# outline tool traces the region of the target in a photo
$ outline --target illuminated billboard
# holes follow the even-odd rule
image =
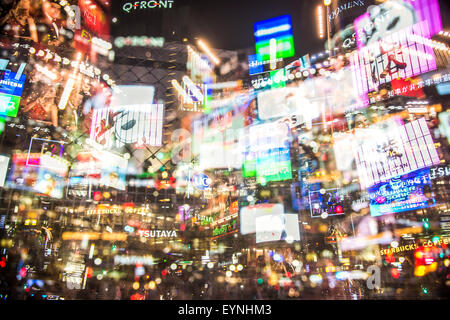
[[[256,176],[258,183],[264,184],[270,181],[280,181],[292,179],[291,162],[290,156],[289,127],[284,123],[266,123],[266,124],[248,127],[247,132],[242,138],[242,145],[244,149],[243,176],[248,177]]]
[[[26,78],[25,74],[11,72],[11,70],[1,70],[0,74],[2,74],[2,78],[0,81],[0,115],[12,117],[16,117],[18,110],[23,89]]]
[[[419,75],[436,69],[436,62],[429,31],[427,23],[423,21],[389,35],[380,40],[362,48],[349,56],[352,70],[354,87],[358,95],[368,104],[368,100],[367,93],[378,90],[381,84],[389,83],[396,78],[404,79]]]
[[[67,162],[59,158],[53,157],[47,154],[38,154],[17,153],[13,155],[11,169],[6,186],[8,188],[25,190],[42,194],[52,197],[61,199],[63,196],[63,190],[66,184],[66,179],[68,168]],[[45,166],[33,165],[27,165],[31,158],[33,164],[45,164]]]
[[[240,233],[244,235],[254,233],[256,232],[256,218],[263,216],[270,216],[274,215],[276,216],[284,214],[284,208],[283,204],[259,204],[250,206],[242,207],[240,210]]]
[[[4,185],[8,169],[8,166],[10,158],[6,156],[2,155],[0,155],[0,187],[4,187]]]
[[[333,189],[322,189],[315,191],[310,191],[309,194],[310,210],[312,218],[337,215],[344,215],[344,202],[345,198],[339,188],[335,188]]]
[[[438,0],[406,0],[404,1],[387,1],[377,6],[370,6],[367,12],[353,21],[358,49],[360,49],[367,45],[375,43],[390,35],[420,22],[424,22],[429,30],[431,37],[442,30],[442,25],[439,7]]]
[[[254,28],[255,43],[256,53],[261,56],[262,61],[270,60],[278,58],[286,58],[294,56],[295,53],[291,19],[290,15],[286,15],[255,23]],[[271,39],[275,39],[274,54],[271,54]]]
[[[93,32],[99,36],[104,39],[108,38],[110,34],[110,24],[111,18],[109,13],[110,9],[110,5],[109,2],[99,1],[102,5],[97,4],[96,1],[90,0],[79,0],[78,3],[83,20],[84,27],[86,27],[89,31]]]
[[[110,152],[103,150],[101,151],[91,151],[79,152],[77,155],[77,160],[72,167],[70,173],[69,184],[72,188],[78,185],[87,185],[89,184],[109,186],[121,190],[125,190],[126,184],[125,180],[128,164],[128,160],[120,156]]]
[[[377,216],[425,208],[434,206],[435,202],[431,190],[430,169],[426,168],[409,173],[399,177],[393,178],[386,182],[377,185],[368,189],[368,193],[370,201],[369,208],[372,216]]]
[[[222,107],[213,108],[211,112],[200,117],[192,121],[192,153],[199,158],[199,169],[224,168],[241,168],[243,159],[241,147],[241,139],[246,121],[245,114],[251,107],[252,98],[243,96],[238,99],[232,99]]]
[[[299,227],[298,214],[290,214],[287,213],[283,214],[274,214],[264,215],[256,217],[255,221],[256,233],[256,243],[266,242],[273,241],[278,241],[282,240],[291,243],[294,241],[300,241],[300,236]]]
[[[90,136],[92,140],[109,148],[122,146],[125,144],[135,143],[139,145],[161,146],[164,114],[164,105],[159,103],[153,104],[154,86],[116,86],[113,91],[110,106],[93,110],[92,121]]]
[[[440,160],[437,152],[430,132],[426,123],[425,118],[421,118],[399,126],[398,121],[390,119],[368,129],[362,129],[358,130],[352,143],[357,167],[361,185],[361,187],[366,188],[378,183],[406,173],[440,163]]]

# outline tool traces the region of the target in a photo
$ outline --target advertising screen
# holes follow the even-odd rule
[[[268,123],[266,124],[248,127],[248,134],[244,135],[242,143],[244,147],[243,177],[249,177],[256,176],[258,183],[264,184],[270,181],[279,181],[292,179],[291,162],[290,156],[289,127],[284,123]]]
[[[2,75],[2,79],[0,81],[0,115],[12,117],[16,117],[18,110],[23,89],[26,78],[25,74],[19,74],[12,72],[9,70],[0,71],[0,75]]]
[[[192,122],[192,153],[199,156],[199,169],[224,168],[241,168],[243,159],[240,140],[243,135],[244,126],[246,121],[245,116],[245,112],[251,108],[251,99],[244,98],[242,101],[232,101],[226,106],[215,108],[208,114],[202,116]]]
[[[36,183],[33,188],[38,193],[44,194],[51,197],[61,199],[63,196],[64,187],[66,186],[66,180],[67,172],[68,168],[66,164],[59,159],[50,156],[46,154],[41,155],[41,162],[46,164],[45,166],[41,166],[38,172],[38,175]]]
[[[161,146],[162,142],[162,135],[164,111],[164,104],[153,104],[154,86],[117,86],[113,92],[110,107],[107,107],[93,110],[92,121],[90,136],[92,140],[109,148],[131,143],[136,143],[140,145]]]
[[[257,232],[256,231],[256,218],[263,216],[270,216],[274,215],[276,216],[284,214],[284,208],[283,204],[258,204],[256,205],[244,207],[240,209],[240,231],[243,235]]]
[[[343,204],[344,200],[344,195],[339,191],[341,190],[336,188],[334,189],[323,189],[315,191],[310,191],[309,193],[310,207],[311,217],[315,218],[320,217],[324,214],[328,216],[338,215],[342,215],[345,213]]]
[[[67,163],[64,161],[46,154],[39,154],[15,153],[12,158],[12,164],[6,187],[10,188],[30,191],[35,192],[59,199],[63,197],[63,190],[66,184],[66,179],[68,168]],[[32,163],[37,164],[45,164],[45,166],[33,165],[29,165],[25,164],[32,159]]]
[[[367,93],[378,90],[379,86],[397,78],[404,79],[419,75],[436,69],[436,62],[430,37],[430,31],[427,23],[424,21],[412,25],[382,38],[382,39],[362,48],[350,55],[350,62],[353,74],[353,80],[356,92],[361,98],[367,102]]]
[[[6,156],[2,155],[0,155],[0,187],[4,187],[6,177],[10,158]]]
[[[418,170],[392,179],[388,181],[377,185],[368,189],[368,193],[370,201],[369,207],[372,216],[379,216],[387,214],[402,212],[434,206],[435,202],[431,192],[430,168]]]
[[[90,183],[96,185],[100,184],[112,187],[121,190],[125,190],[126,184],[125,180],[128,164],[128,160],[118,155],[102,150],[104,151],[97,151],[79,152],[77,156],[77,160],[71,169],[69,183],[71,187],[75,187],[77,185],[86,185]]]
[[[361,185],[364,188],[406,173],[440,163],[439,157],[430,132],[426,123],[425,118],[421,118],[400,126],[395,120],[385,121],[368,129],[362,129],[358,131],[353,142],[353,149],[355,153],[355,158]]]
[[[90,0],[79,0],[78,3],[83,19],[84,25],[89,31],[94,33],[104,39],[108,39],[110,32],[110,24],[111,18],[109,13],[110,9],[110,5],[109,2],[101,1],[97,1],[100,3],[96,3],[96,1]]]
[[[276,39],[276,54],[274,58],[286,58],[294,56],[295,52],[294,47],[291,18],[289,15],[285,15],[279,17],[254,23],[254,30],[256,53],[262,56],[262,61],[271,60],[270,47],[270,39]]]
[[[298,214],[287,214],[269,215],[264,215],[256,217],[255,223],[256,229],[256,243],[266,242],[271,241],[276,241],[283,240],[289,243],[300,240],[299,225],[298,218]]]
[[[351,68],[344,68],[327,76],[317,76],[313,78],[304,80],[294,87],[292,86],[261,91],[257,92],[258,112],[260,120],[265,120],[295,115],[303,122],[310,122],[318,118],[323,114],[328,115],[335,114],[333,115],[343,114],[348,111],[363,108],[364,102],[354,89],[354,87]]]
[[[393,33],[411,26],[416,23],[421,22],[425,22],[430,32],[430,37],[442,30],[442,25],[439,7],[438,0],[406,0],[404,1],[387,1],[377,6],[371,6],[365,14],[355,19],[354,24],[358,49],[376,42]]]

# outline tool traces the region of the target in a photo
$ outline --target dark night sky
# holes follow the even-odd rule
[[[287,14],[291,14],[295,44],[296,55],[301,55],[311,51],[314,46],[317,51],[323,48],[323,42],[317,40],[314,10],[315,6],[322,0],[231,0],[227,1],[209,0],[174,0],[174,9],[164,9],[167,16],[173,16],[168,24],[179,29],[183,22],[185,27],[181,27],[181,37],[186,36],[192,41],[192,37],[202,37],[212,48],[229,49],[237,49],[254,47],[253,26],[255,22]],[[113,35],[137,35],[158,36],[162,32],[157,30],[162,23],[161,12],[147,10],[137,11],[125,14],[121,8],[126,1],[113,1],[113,15],[120,19],[113,29]]]
[[[205,40],[211,47],[229,50],[254,47],[253,26],[255,22],[287,14],[291,15],[293,27],[294,41],[296,56],[301,56],[307,53],[314,53],[324,50],[324,40],[317,39],[315,8],[323,0],[230,0],[226,1],[212,0],[174,0],[174,4],[172,9],[143,10],[125,14],[121,8],[124,3],[136,1],[122,0],[113,0],[113,15],[119,19],[112,30],[113,36],[124,35],[130,35],[165,36],[166,41],[171,41],[170,37],[167,33],[168,29],[177,31],[174,39],[179,40],[186,36],[191,42],[193,37],[199,37]],[[444,28],[449,29],[449,5],[446,0],[439,0]],[[366,8],[359,8],[350,13],[350,21],[364,12]],[[375,0],[364,0],[366,6],[372,4]],[[344,3],[351,0],[340,0]],[[165,34],[163,32],[162,26],[164,26]]]

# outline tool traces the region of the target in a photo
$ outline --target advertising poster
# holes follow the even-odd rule
[[[370,212],[372,216],[379,216],[429,207],[434,206],[435,202],[432,193],[430,176],[430,168],[419,170],[391,179],[387,182],[382,183],[368,189],[368,193],[370,201]]]
[[[104,150],[102,151],[94,151],[80,152],[77,156],[77,160],[71,169],[69,183],[72,188],[74,188],[89,184],[98,185],[100,184],[121,190],[125,190],[126,183],[125,179],[128,165],[128,161],[122,157],[113,153]]]
[[[290,152],[289,129],[287,125],[283,123],[268,123],[266,124],[249,127],[248,134],[243,137],[244,152],[243,177],[249,177],[256,176],[258,183],[264,184],[270,181],[280,181],[292,179]]]
[[[310,191],[309,196],[311,217],[314,218],[322,217],[323,213],[324,214],[328,215],[326,216],[341,215],[345,214],[344,209],[344,196],[337,187],[336,189],[323,189],[315,191]]]
[[[260,204],[249,206],[244,207],[240,209],[240,233],[244,235],[256,232],[256,218],[263,216],[271,216],[273,215],[278,216],[284,214],[284,208],[283,204]]]
[[[97,143],[104,145],[108,148],[121,147],[125,144],[137,143],[139,145],[161,146],[164,115],[164,104],[153,104],[154,86],[117,86],[113,92],[110,107],[101,108],[93,110],[90,138]]]
[[[287,214],[273,215],[267,215],[261,216],[256,218],[256,243],[266,242],[271,241],[276,241],[283,240],[289,243],[300,240],[299,225],[298,218],[298,214]]]
[[[61,199],[63,196],[63,190],[66,185],[66,179],[68,167],[66,162],[46,154],[35,154],[17,153],[13,155],[11,170],[5,187],[35,192],[55,198]],[[28,165],[26,164],[31,158],[34,165]],[[46,165],[44,166],[40,166],[41,163]]]
[[[371,126],[371,128],[359,130],[355,136],[353,143],[357,168],[360,179],[361,187],[366,188],[382,181],[422,168],[428,167],[434,164],[441,163],[429,129],[424,117],[402,125],[399,125],[397,121],[391,120],[382,122],[377,126]]]
[[[24,74],[19,74],[15,73],[10,70],[2,70],[0,73],[1,80],[0,81],[0,115],[12,117],[16,117],[18,112],[21,97],[26,77]]]
[[[0,155],[0,187],[4,187],[6,177],[10,158],[6,156],[2,155]]]

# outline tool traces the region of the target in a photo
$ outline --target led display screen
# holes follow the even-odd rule
[[[430,38],[430,32],[426,22],[420,22],[389,35],[378,41],[366,46],[350,55],[350,62],[353,74],[353,80],[355,89],[358,95],[368,104],[367,93],[378,90],[379,86],[398,78],[403,79],[411,77],[437,69],[436,68],[436,62]]]
[[[328,216],[339,215],[344,215],[344,204],[343,206],[344,199],[344,195],[340,191],[340,189],[322,189],[315,191],[310,191],[309,196],[311,217],[315,218],[320,217],[324,214]]]
[[[361,187],[366,188],[375,184],[400,175],[419,169],[440,163],[439,157],[430,132],[426,123],[425,118],[421,118],[400,126],[395,120],[385,121],[378,126],[367,129],[360,130],[353,141],[356,163],[360,179]]]
[[[6,187],[36,192],[59,199],[63,197],[63,191],[66,184],[66,179],[68,167],[66,163],[60,159],[51,156],[46,154],[39,154],[15,153],[12,158],[12,164]],[[32,158],[32,163],[44,164],[40,166],[25,164]]]
[[[104,151],[96,151],[82,152],[78,153],[76,162],[71,168],[69,183],[71,187],[78,185],[86,185],[90,183],[96,185],[101,184],[125,191],[126,183],[125,179],[128,165],[128,160],[118,155],[102,150]]]
[[[272,215],[264,215],[256,217],[255,223],[256,229],[256,243],[275,241],[283,240],[289,243],[300,240],[299,225],[298,218],[298,214],[292,214],[284,213],[286,214]]]
[[[438,3],[438,0],[407,0],[405,1],[387,1],[377,6],[373,6],[363,15],[355,19],[354,26],[358,48],[360,49],[365,46],[374,43],[395,32],[411,26],[416,23],[421,22],[426,23],[431,37],[442,30],[442,25]]]
[[[256,53],[262,56],[262,61],[271,60],[270,49],[270,39],[276,39],[276,56],[273,58],[286,58],[291,57],[295,54],[291,19],[290,15],[286,15],[275,18],[258,22],[254,24],[254,30]]]
[[[256,218],[263,216],[272,216],[272,215],[276,216],[284,214],[284,206],[281,204],[259,204],[251,206],[247,206],[240,209],[240,233],[244,235],[256,232]]]
[[[328,115],[335,114],[343,114],[348,111],[358,109],[364,106],[364,102],[354,89],[352,75],[350,68],[344,68],[328,76],[316,76],[310,79],[306,79],[295,86],[266,90],[257,92],[258,115],[261,120],[266,120],[293,115],[298,116],[302,122],[310,122],[315,119],[319,118],[322,114]]]
[[[2,155],[0,155],[0,187],[4,187],[6,177],[10,158],[6,156]]]
[[[154,87],[150,86],[117,86],[113,92],[110,107],[106,107],[93,110],[92,121],[90,136],[92,140],[109,148],[116,146],[122,146],[123,144],[134,143],[141,145],[160,146],[162,143],[162,134],[164,111],[164,104],[153,104]]]
[[[23,89],[26,78],[25,74],[17,74],[8,70],[2,70],[0,74],[2,74],[2,78],[0,81],[0,115],[12,117],[16,117],[18,110]]]
[[[292,179],[291,162],[290,156],[289,127],[283,123],[268,123],[266,124],[248,127],[248,133],[243,138],[244,153],[243,176],[248,177],[257,176],[257,182],[263,184],[272,181],[279,181]]]
[[[372,216],[378,216],[412,210],[426,208],[434,205],[435,201],[432,196],[431,189],[430,168],[418,170],[392,179],[388,181],[377,185],[368,189],[368,193],[370,201],[370,212]]]
[[[200,117],[192,122],[192,151],[194,155],[199,155],[199,168],[203,169],[218,168],[241,168],[243,159],[240,144],[240,138],[243,134],[243,130],[246,120],[244,115],[251,105],[251,101],[245,98],[241,101],[232,101],[227,106],[215,108],[208,114]]]

